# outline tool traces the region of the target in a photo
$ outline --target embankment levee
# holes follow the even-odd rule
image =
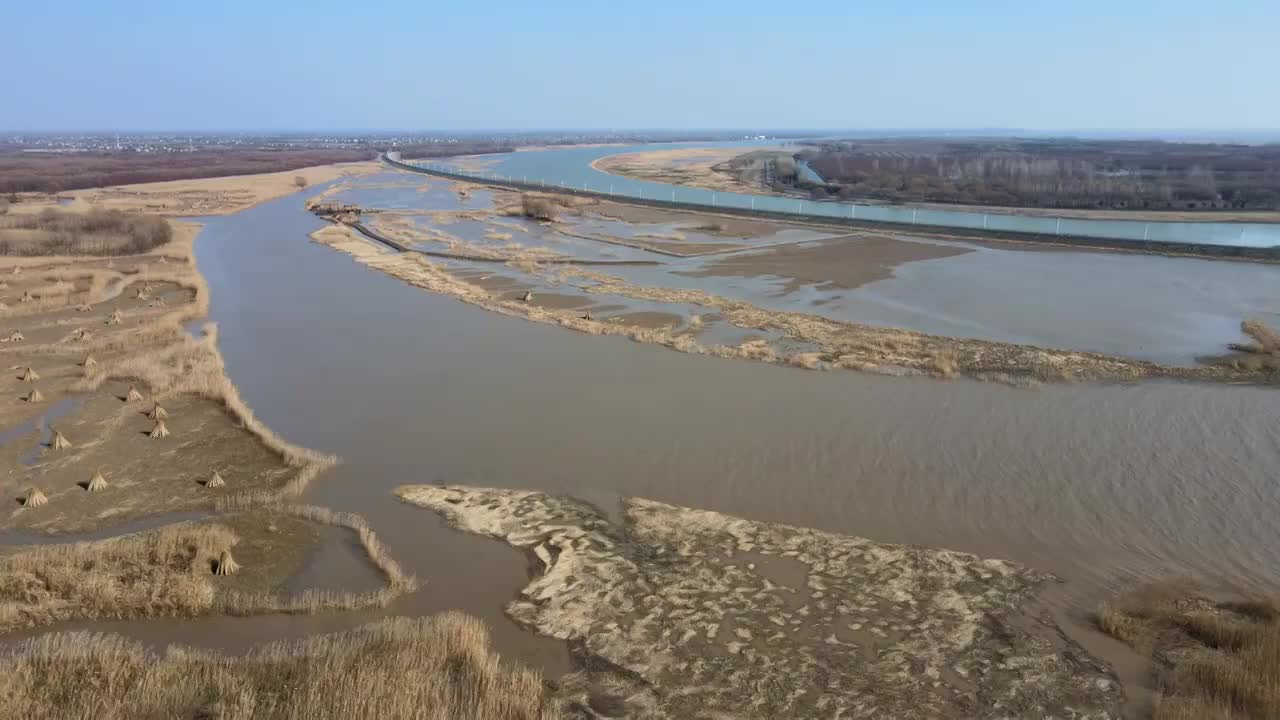
[[[746,208],[681,201],[652,200],[560,186],[547,186],[537,183],[477,176],[461,172],[450,172],[436,168],[429,168],[391,159],[382,154],[381,161],[396,169],[455,180],[518,190],[572,195],[640,206],[760,218],[784,222],[869,229],[907,228],[916,233],[925,233],[958,239],[1007,240],[1059,246],[1196,257],[1270,261],[1280,261],[1280,246],[1254,247],[1067,235],[1059,235],[964,228],[888,221],[880,221]]]

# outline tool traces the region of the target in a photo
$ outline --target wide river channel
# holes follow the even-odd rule
[[[1085,614],[1101,600],[1144,579],[1186,575],[1238,587],[1268,586],[1280,573],[1280,393],[1264,387],[1172,383],[1047,385],[1031,390],[971,381],[889,377],[846,371],[820,372],[680,353],[615,337],[590,336],[500,315],[410,287],[307,238],[320,224],[293,195],[228,217],[209,219],[197,242],[198,264],[212,290],[211,319],[221,323],[220,345],[233,380],[260,417],[288,440],[339,455],[342,463],[313,482],[303,501],[364,515],[392,552],[425,585],[385,610],[369,613],[84,623],[58,626],[116,631],[159,645],[174,641],[238,651],[260,641],[350,627],[387,614],[424,614],[457,607],[489,620],[502,653],[558,673],[567,666],[564,645],[519,629],[502,616],[502,607],[527,580],[527,560],[505,545],[448,529],[431,513],[399,503],[390,492],[400,484],[441,482],[568,492],[610,509],[626,495],[896,542],[928,545],[1011,559],[1062,577],[1050,600],[1079,637],[1087,637]],[[335,585],[374,582],[358,562],[339,562],[309,573]]]

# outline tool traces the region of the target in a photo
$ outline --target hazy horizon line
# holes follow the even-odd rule
[[[859,133],[955,133],[959,132],[982,133],[1004,132],[1017,133],[1176,133],[1280,133],[1280,127],[1105,127],[935,126],[868,127],[830,127],[738,126],[677,128],[673,127],[564,127],[409,128],[405,127],[298,127],[294,128],[248,127],[205,127],[147,128],[143,127],[65,128],[0,128],[0,134],[14,135],[33,134],[162,134],[292,134],[337,133],[442,135],[580,133],[603,134],[628,134],[651,133],[677,134],[708,133],[795,133],[818,134]]]

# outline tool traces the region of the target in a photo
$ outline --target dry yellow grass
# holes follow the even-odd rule
[[[238,567],[223,573],[224,559],[240,539],[234,531],[217,520],[175,524],[151,531],[100,541],[33,546],[0,556],[0,632],[22,627],[37,627],[72,618],[117,618],[200,615],[220,612],[229,614],[294,613],[385,607],[395,598],[418,587],[417,579],[405,573],[361,517],[348,513],[335,513],[323,508],[275,503],[265,509],[241,500],[261,526],[270,525],[273,512],[308,521],[346,528],[357,535],[371,562],[383,573],[387,585],[365,593],[308,591],[286,596],[272,592],[217,588],[215,574],[232,574]]]
[[[310,185],[319,184],[342,177],[376,172],[382,168],[379,163],[370,161],[318,166],[274,173],[169,181],[77,190],[66,193],[76,198],[77,206],[143,212],[168,216],[222,215],[237,212],[263,202],[297,192],[296,178],[301,177]]]
[[[214,586],[208,579],[211,559],[235,542],[234,533],[218,524],[179,524],[146,533],[96,542],[33,546],[0,558],[0,631],[45,625],[71,618],[151,617],[169,615],[193,616],[211,611],[214,601]]]
[[[21,708],[22,717],[33,720],[202,717],[226,720],[349,720],[356,718],[435,720],[549,720],[558,716],[537,673],[504,667],[488,647],[488,633],[482,622],[453,612],[425,620],[393,618],[349,632],[262,646],[241,659],[174,647],[160,657],[118,636],[81,633],[47,635],[26,642],[0,658],[0,694],[8,708]]]
[[[1242,602],[1215,600],[1189,586],[1150,587],[1116,604],[1103,605],[1096,617],[1099,628],[1151,657],[1155,667],[1159,695],[1151,716],[1156,720],[1260,720],[1280,717],[1280,602],[1271,599]]]

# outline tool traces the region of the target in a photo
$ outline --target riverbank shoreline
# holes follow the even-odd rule
[[[715,164],[731,163],[736,159],[752,153],[774,148],[755,148],[745,152],[738,148],[726,148],[719,152],[704,148],[715,161],[707,163],[697,149],[641,151],[608,156],[592,161],[591,166],[599,171],[623,177],[682,185],[716,191],[727,190],[782,197],[808,197],[807,192],[772,192],[764,186],[744,186],[725,171],[714,169]],[[1280,223],[1280,211],[1265,210],[1247,211],[1206,210],[1202,211],[1172,210],[1110,210],[1063,208],[1048,208],[913,201],[892,202],[871,198],[850,197],[847,201],[872,206],[1054,218],[1153,222],[1254,223]]]
[[[742,217],[751,217],[826,228],[855,228],[867,230],[908,229],[912,232],[948,239],[972,241],[1014,241],[1050,247],[1071,247],[1174,256],[1280,262],[1280,245],[1269,247],[1147,240],[1007,231],[992,229],[955,228],[924,223],[871,220],[789,212],[674,200],[670,201],[629,196],[591,190],[470,174],[439,167],[427,167],[388,159],[384,154],[382,162],[396,169],[480,185],[532,192],[590,198],[640,206]]]
[[[338,459],[288,442],[258,420],[226,373],[215,325],[207,323],[199,334],[192,325],[208,317],[210,290],[195,262],[194,247],[203,224],[169,218],[172,239],[143,254],[0,257],[0,326],[4,331],[0,358],[7,367],[4,405],[0,410],[0,456],[8,467],[0,477],[0,494],[10,509],[0,515],[0,633],[77,619],[318,612],[382,606],[418,586],[385,551],[362,517],[294,503],[309,483]],[[307,558],[337,541],[324,527],[348,532],[386,583],[367,592],[287,587]],[[259,203],[298,191],[276,176],[243,191]],[[241,210],[239,198],[222,196],[225,180],[192,182],[222,199],[227,213]],[[340,177],[351,170],[343,166],[318,169],[321,176]],[[85,208],[69,207],[54,211],[72,216]],[[171,193],[172,183],[161,183],[159,193]],[[6,534],[18,543],[3,545]]]

